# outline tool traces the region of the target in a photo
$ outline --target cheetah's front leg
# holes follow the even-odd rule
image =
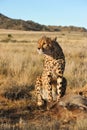
[[[45,86],[47,89],[47,94],[48,92],[47,96],[48,94],[47,99],[47,110],[49,110],[51,108],[53,99],[52,92],[52,79],[51,75],[48,75],[44,78],[46,78],[45,82]]]
[[[52,80],[51,75],[48,75],[46,79],[45,85],[46,84],[47,85],[48,95],[47,102],[51,102],[53,100],[52,93],[52,87],[51,78]]]
[[[42,106],[44,103],[42,98],[41,89],[42,84],[41,77],[38,77],[36,81],[35,89],[36,91],[37,103],[38,106]]]

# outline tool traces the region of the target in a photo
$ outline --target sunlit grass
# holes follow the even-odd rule
[[[0,99],[1,105],[0,107],[1,115],[5,116],[11,114],[17,114],[17,116],[29,114],[30,105],[35,102],[35,94],[34,89],[36,78],[36,77],[42,73],[43,69],[43,56],[38,54],[37,51],[37,42],[39,38],[43,35],[53,37],[57,36],[59,44],[60,44],[63,49],[65,55],[66,61],[66,65],[64,75],[66,77],[67,81],[67,88],[71,88],[72,89],[84,87],[87,83],[87,37],[87,33],[64,32],[35,32],[15,31],[8,31],[2,30],[2,32],[0,32]],[[60,126],[57,126],[56,122],[53,122],[53,125],[49,126],[49,128],[52,127],[57,129]],[[3,125],[9,129],[11,128],[16,129],[8,123],[7,126]],[[79,129],[79,120],[75,129]],[[31,128],[33,127],[29,126],[27,127]],[[19,124],[19,119],[18,122]]]

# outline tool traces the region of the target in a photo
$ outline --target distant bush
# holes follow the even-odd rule
[[[13,36],[10,34],[8,34],[8,38],[12,38]]]

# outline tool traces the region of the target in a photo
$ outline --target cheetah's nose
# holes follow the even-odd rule
[[[38,49],[39,50],[40,50],[39,46]]]

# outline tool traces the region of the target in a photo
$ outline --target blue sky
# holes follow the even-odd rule
[[[1,13],[9,17],[17,19],[32,20],[41,24],[50,25],[58,25],[67,26],[71,25],[83,27],[87,28],[87,0],[0,0],[0,13]]]

